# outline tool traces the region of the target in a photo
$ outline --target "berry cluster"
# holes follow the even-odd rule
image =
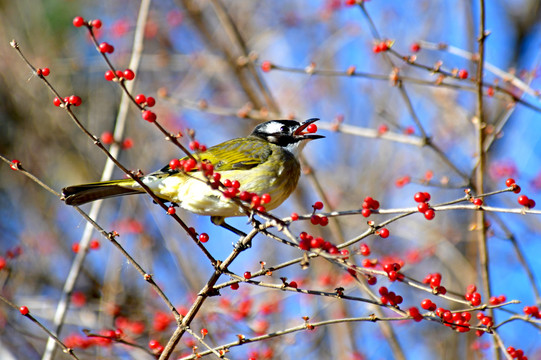
[[[321,201],[317,201],[312,205],[313,211],[313,213],[310,220],[313,225],[319,225],[324,226],[328,225],[328,221],[329,221],[327,216],[320,215],[316,215],[315,213],[318,209],[319,210],[323,209],[324,205]],[[317,127],[316,130],[317,132]]]
[[[57,97],[54,98],[53,103],[57,107],[69,105],[79,106],[82,104],[82,100],[79,96],[73,95],[69,96],[62,99],[61,99]]]
[[[398,263],[387,263],[383,265],[383,269],[387,274],[388,277],[391,282],[396,281],[396,280],[401,281],[404,279],[404,275],[398,271],[401,269],[401,265]]]
[[[305,232],[301,232],[299,236],[300,240],[299,243],[299,248],[307,251],[313,249],[321,249],[327,252],[332,255],[337,255],[341,254],[340,250],[336,246],[325,240],[321,237],[314,237]]]
[[[534,305],[535,306],[526,306],[523,308],[523,312],[527,315],[529,315],[535,318],[540,319],[541,319],[541,315],[538,307]]]
[[[372,210],[376,210],[378,209],[380,205],[378,201],[369,196],[366,196],[362,204],[362,210],[361,212],[362,216],[366,217],[366,218],[370,216],[372,212]]]
[[[114,136],[112,132],[106,131],[101,134],[100,138],[102,143],[106,145],[110,145],[111,144],[116,143],[121,145],[122,149],[126,150],[131,148],[132,146],[133,148],[133,139],[131,138],[127,138],[123,140],[121,144],[114,139]]]
[[[430,220],[434,219],[435,215],[435,211],[430,206],[428,202],[431,198],[431,195],[427,192],[417,192],[414,196],[414,200],[418,203],[419,203],[417,207],[419,212],[423,213],[426,219]]]
[[[39,76],[47,77],[50,73],[50,69],[46,67],[47,68],[40,68],[36,69],[36,74]]]
[[[91,240],[89,244],[89,248],[92,250],[97,250],[99,249],[101,245],[99,241],[100,240],[94,239],[92,240]],[[78,253],[80,249],[80,245],[79,243],[76,243],[72,244],[72,250],[74,253]]]
[[[431,273],[433,274],[428,274],[423,280],[424,285],[425,284],[429,284],[434,294],[440,294],[445,295],[447,291],[445,287],[441,285],[441,281],[442,277],[440,273]]]
[[[417,308],[418,307],[410,307],[408,310],[409,315],[412,317],[415,322],[419,322],[423,320],[423,316],[422,316]]]
[[[517,202],[521,205],[529,209],[534,208],[536,204],[534,200],[529,198],[525,195],[521,195],[517,197]],[[520,186],[518,186],[513,178],[508,178],[505,183],[507,187],[508,187],[512,188],[513,192],[517,194],[521,192],[521,190]]]
[[[119,81],[123,79],[130,81],[134,79],[135,78],[135,74],[131,69],[127,69],[123,72],[120,70],[115,71],[111,70],[107,70],[104,75],[104,78],[108,81]]]
[[[465,299],[470,302],[472,306],[479,306],[481,303],[481,294],[477,292],[477,289],[475,285],[472,284],[467,287],[466,295],[465,293]]]
[[[489,300],[489,303],[492,305],[498,305],[504,303],[506,300],[506,296],[504,295],[501,295],[497,296],[491,296]]]
[[[386,305],[388,304],[392,306],[397,306],[403,302],[403,300],[402,296],[398,295],[393,292],[389,292],[387,288],[383,286],[381,287],[380,287],[378,291],[380,295],[380,300],[382,304]]]
[[[393,42],[389,40],[385,40],[377,43],[373,46],[372,50],[374,53],[378,53],[388,51],[391,47],[393,43]]]
[[[152,97],[147,97],[143,94],[139,94],[134,97],[135,102],[143,107],[153,107],[156,103],[155,99]]]
[[[494,325],[493,318],[489,316],[486,316],[483,312],[479,312],[478,314],[477,312],[477,317],[481,324],[487,326],[487,327],[491,327]]]
[[[196,140],[192,140],[189,144],[189,148],[193,151],[201,152],[205,152],[207,149],[207,147],[205,145],[201,144],[197,141]]]
[[[507,349],[508,354],[514,359],[521,360],[528,360],[527,356],[525,356],[523,350],[519,349],[515,349],[514,347],[510,346]]]
[[[188,159],[174,159],[169,162],[169,166],[171,170],[177,170],[187,172],[189,172],[196,168],[197,163],[195,159],[191,158],[186,158]]]
[[[65,345],[69,348],[75,348],[86,349],[95,346],[110,346],[112,342],[118,340],[123,336],[123,332],[119,329],[115,330],[109,330],[102,330],[97,334],[101,336],[92,336],[84,337],[80,335],[76,334],[68,335],[63,341]]]
[[[157,340],[153,339],[149,341],[148,347],[157,355],[162,353],[164,349],[164,346]]]

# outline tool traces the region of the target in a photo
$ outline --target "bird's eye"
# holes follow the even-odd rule
[[[286,132],[287,128],[288,127],[284,125],[284,127],[283,125],[280,129],[281,132]]]

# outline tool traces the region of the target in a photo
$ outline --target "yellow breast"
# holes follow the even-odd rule
[[[249,169],[220,171],[222,183],[225,179],[240,181],[240,191],[246,191],[256,193],[260,195],[267,193],[271,196],[271,202],[265,205],[266,210],[271,210],[277,207],[287,199],[296,187],[300,176],[300,164],[293,154],[279,146],[272,144],[265,144],[272,152],[268,158],[260,164]],[[170,201],[177,203],[183,208],[194,213],[202,215],[230,217],[243,215],[241,209],[233,202],[222,195],[219,191],[211,189],[203,180],[203,175],[199,172],[189,174],[190,176],[180,173],[157,179],[148,185],[160,196]]]

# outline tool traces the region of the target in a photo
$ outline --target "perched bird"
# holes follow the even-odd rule
[[[298,156],[308,141],[325,137],[312,133],[310,125],[320,119],[312,118],[301,123],[291,120],[272,120],[257,125],[249,136],[230,140],[211,147],[199,154],[201,162],[213,164],[213,170],[221,175],[221,182],[227,179],[241,183],[239,190],[259,194],[269,194],[271,199],[265,206],[266,210],[271,210],[277,207],[287,199],[297,186],[301,171]],[[141,177],[141,181],[149,187],[158,197],[176,204],[185,209],[196,214],[210,216],[213,223],[227,228],[233,231],[224,221],[224,217],[240,216],[244,214],[241,208],[228,198],[205,182],[204,174],[196,168],[186,173],[168,165],[160,170]],[[123,179],[70,186],[62,189],[63,199],[67,205],[79,205],[100,199],[145,192],[137,182],[131,179]],[[189,159],[185,157],[179,161]]]

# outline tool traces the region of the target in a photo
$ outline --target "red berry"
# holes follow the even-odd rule
[[[294,211],[291,215],[292,222],[293,221],[297,221],[299,219],[299,215],[295,212]]]
[[[172,206],[170,206],[167,211],[168,214],[171,215],[175,214],[176,213],[176,209]]]
[[[194,140],[189,143],[189,148],[192,150],[198,150],[200,146],[199,142]]]
[[[147,110],[146,110],[142,112],[142,115],[143,119],[149,122],[155,122],[157,117],[156,118],[156,114],[151,111]]]
[[[313,225],[318,225],[320,222],[320,217],[317,215],[312,215],[311,219],[310,220]]]
[[[203,243],[204,243],[208,242],[209,238],[209,235],[206,233],[201,233],[199,236],[199,241]]]
[[[327,216],[321,216],[320,218],[320,222],[318,223],[322,226],[324,226],[328,225],[328,223],[329,221]]]
[[[360,253],[364,256],[369,256],[371,252],[369,246],[366,244],[361,244],[360,247]]]
[[[306,132],[309,133],[316,133],[318,128],[317,129],[317,125],[312,123],[313,124],[308,125],[306,128]]]
[[[507,187],[511,187],[512,186],[516,183],[514,179],[512,178],[508,178],[505,183]]]
[[[62,100],[60,98],[56,97],[55,97],[53,101],[53,104],[58,107],[62,104]]]
[[[250,279],[252,277],[251,272],[247,271],[244,273],[244,278],[246,279]]]
[[[263,72],[269,72],[273,67],[272,63],[269,61],[263,61],[261,65],[261,68]]]
[[[417,206],[419,212],[424,213],[430,208],[429,204],[425,202],[422,202],[418,204],[418,208]]]
[[[483,204],[483,200],[479,198],[475,198],[474,200],[473,198],[473,204],[477,206],[482,206]]]
[[[29,314],[29,309],[25,306],[21,306],[19,309],[19,310],[22,315],[26,315]]]
[[[270,203],[271,199],[271,198],[270,194],[266,194],[268,193],[261,195],[261,202],[265,204],[266,204]]]
[[[320,201],[318,201],[314,203],[312,207],[316,210],[320,210],[323,209],[324,206],[322,202]]]
[[[93,250],[98,250],[100,248],[100,244],[99,240],[98,240],[95,239],[90,242],[89,247]]]
[[[536,204],[534,200],[533,199],[529,199],[527,207],[531,209],[532,208],[534,208]]]
[[[207,335],[208,334],[208,330],[206,328],[202,328],[201,331],[201,333],[203,337]]]
[[[102,24],[102,21],[99,19],[94,19],[96,20],[92,20],[91,23],[92,27],[97,28],[97,29],[101,28]]]
[[[435,292],[438,294],[445,295],[447,290],[446,289],[446,288],[442,286],[438,286],[437,288],[436,286]]]
[[[148,108],[149,107],[153,107],[156,103],[156,102],[155,98],[151,97],[148,97],[146,100]]]
[[[115,73],[111,70],[109,70],[105,72],[104,76],[107,81],[112,81],[115,77]]]
[[[135,77],[135,73],[130,69],[126,69],[123,73],[124,78],[127,80],[133,80]]]
[[[529,202],[529,198],[525,195],[520,195],[518,198],[518,202],[519,204],[524,206],[528,206]]]
[[[310,247],[313,248],[321,248],[325,242],[323,238],[319,237],[317,237],[310,240]]]
[[[415,316],[420,314],[418,309],[415,307],[410,307],[408,311],[410,316],[415,317]]]
[[[115,73],[116,77],[120,79],[122,79],[124,76],[123,72],[119,70],[116,70]]]
[[[178,159],[174,159],[169,162],[169,167],[173,170],[179,169],[181,167],[180,160]]]
[[[102,143],[109,145],[107,144],[111,144],[114,142],[114,138],[112,133],[108,131],[104,132],[100,136]]]
[[[150,340],[148,345],[150,349],[157,349],[160,345],[159,341],[155,340]]]
[[[103,53],[108,53],[109,47],[111,45],[107,44],[109,43],[104,42],[100,43],[98,47],[100,52]]]
[[[297,288],[298,286],[298,285],[295,281],[291,281],[289,284],[289,286],[293,288]]]
[[[366,218],[370,216],[371,214],[371,210],[369,209],[362,209],[361,213],[363,217],[367,217]]]
[[[47,76],[50,74],[50,69],[48,68],[42,68],[44,69],[39,69],[37,70],[41,70],[41,74],[46,77]]]
[[[345,0],[345,5],[348,6],[352,6],[356,4],[357,0]]]
[[[84,18],[80,16],[76,16],[73,20],[73,24],[75,27],[79,27],[83,26],[85,22]]]
[[[521,192],[521,187],[515,184],[513,184],[513,192],[517,194]]]
[[[429,310],[433,304],[431,300],[429,299],[424,299],[421,303],[421,307],[426,310]]]
[[[73,95],[69,97],[68,102],[73,105],[76,106],[78,106],[82,104],[82,99],[79,97],[75,95]]]
[[[434,219],[435,215],[435,211],[432,209],[428,209],[430,210],[425,211],[424,215],[427,220],[431,220]]]
[[[462,69],[458,71],[458,76],[460,79],[464,79],[468,78],[468,74],[467,70],[463,69]]]
[[[137,94],[139,95],[136,95],[134,99],[137,104],[141,104],[145,102],[146,102],[146,96],[142,94]]]
[[[75,243],[73,244],[72,245],[72,250],[74,253],[78,253],[79,251],[79,243]]]
[[[419,43],[413,43],[410,48],[412,52],[416,52],[420,51],[421,47]]]
[[[126,138],[122,143],[122,147],[124,150],[131,149],[129,148],[133,147],[133,140],[130,138]]]
[[[237,290],[239,289],[239,285],[238,283],[235,283],[231,284],[230,288],[233,290]]]
[[[389,230],[385,228],[383,228],[379,230],[379,236],[382,238],[387,238],[389,235]]]
[[[414,199],[415,201],[420,203],[428,201],[427,200],[425,196],[425,193],[421,192],[417,192],[416,194],[415,192]]]
[[[309,240],[305,239],[304,239],[300,241],[299,246],[300,249],[303,250],[307,251],[310,250],[311,246],[311,242]]]

